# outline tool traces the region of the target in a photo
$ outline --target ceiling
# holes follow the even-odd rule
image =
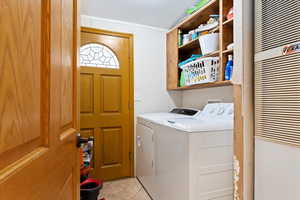
[[[180,19],[185,16],[185,10],[193,5],[197,0],[82,0],[82,14],[97,17],[123,21],[146,25],[167,29],[171,28]]]

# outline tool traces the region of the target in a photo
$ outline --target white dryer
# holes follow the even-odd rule
[[[150,194],[154,200],[205,200],[209,199],[222,200],[233,200],[233,173],[232,161],[233,153],[233,104],[217,103],[219,104],[208,104],[201,113],[191,117],[172,117],[161,119],[159,123],[156,121],[149,121],[139,118],[138,122],[137,136],[142,135],[148,131],[142,129],[143,125],[149,128],[151,137],[149,141],[137,140],[137,158],[137,174],[139,179]],[[144,152],[140,153],[140,147],[147,145],[148,141],[150,145],[151,156],[147,155],[146,148],[143,148]],[[144,163],[149,163],[148,168],[143,168],[143,165],[138,163],[143,160]],[[148,169],[148,171],[141,173],[143,169]],[[145,161],[151,158],[151,162]]]

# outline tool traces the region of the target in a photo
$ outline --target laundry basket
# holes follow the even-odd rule
[[[201,49],[202,54],[205,55],[206,55],[213,52],[218,50],[219,48],[219,33],[210,33],[212,34],[207,34],[199,37],[199,42]]]
[[[208,57],[206,58],[201,58],[195,61],[188,63],[185,65],[181,67],[183,71],[185,81],[185,85],[191,85],[205,83],[213,82],[217,81],[219,72],[219,57]]]

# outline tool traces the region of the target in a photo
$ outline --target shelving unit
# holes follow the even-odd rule
[[[167,90],[184,90],[200,88],[215,87],[225,86],[232,85],[230,81],[224,81],[224,73],[228,55],[233,54],[233,50],[228,50],[226,49],[229,44],[233,42],[233,29],[234,19],[226,20],[226,15],[233,6],[233,0],[211,0],[210,2],[190,16],[188,17],[172,29],[167,35]],[[179,82],[181,70],[178,67],[178,63],[189,58],[193,54],[201,54],[200,44],[198,38],[187,43],[181,46],[178,46],[178,32],[180,29],[183,33],[187,33],[191,30],[196,29],[199,25],[207,22],[210,14],[220,14],[220,19],[219,26],[209,32],[219,32],[220,36],[219,46],[220,46],[219,50],[208,55],[202,57],[212,57],[218,56],[220,59],[219,77],[217,82],[193,85],[189,86],[179,87]]]

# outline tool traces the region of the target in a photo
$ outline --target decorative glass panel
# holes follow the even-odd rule
[[[80,49],[80,65],[83,66],[95,67],[104,68],[108,68],[119,69],[119,62],[116,56],[113,51],[112,51],[107,47],[103,45],[94,43],[90,43],[92,44],[87,44],[82,46]]]

